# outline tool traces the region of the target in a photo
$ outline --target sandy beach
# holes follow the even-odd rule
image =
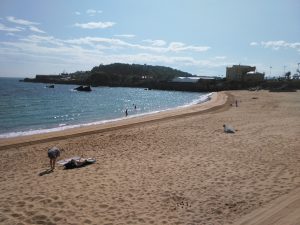
[[[0,140],[0,224],[108,224],[204,224],[251,224],[252,218],[267,214],[261,212],[278,212],[278,207],[288,205],[299,208],[300,202],[285,201],[288,197],[299,200],[300,173],[300,92],[282,93],[239,91],[214,93],[211,101],[179,110],[166,112],[145,117],[124,120],[120,122],[48,134]],[[76,156],[93,157],[97,159],[97,163],[81,168],[66,171],[58,164],[54,172],[39,176],[49,168],[49,160],[47,156],[47,149],[53,146],[65,149],[60,159]],[[233,134],[223,133],[223,124],[227,124],[238,130]],[[294,212],[289,224],[300,224],[298,214]],[[262,220],[254,224],[276,224],[273,220]],[[284,209],[279,217],[288,215]],[[237,99],[238,107],[234,106]]]

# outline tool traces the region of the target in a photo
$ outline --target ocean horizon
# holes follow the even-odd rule
[[[50,84],[19,82],[20,78],[10,78],[0,77],[0,138],[7,138],[45,133],[87,126],[103,124],[135,117],[142,116],[201,103],[207,101],[211,93],[184,92],[178,91],[147,90],[143,88],[103,87],[92,87],[92,92],[81,92],[73,90],[78,85],[72,85],[56,84],[54,88],[46,88]],[[124,113],[127,109],[128,116]]]

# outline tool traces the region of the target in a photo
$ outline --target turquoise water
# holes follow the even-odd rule
[[[171,91],[145,90],[142,88],[126,88],[94,87],[92,92],[82,92],[74,91],[75,85],[55,85],[55,88],[45,88],[46,84],[19,82],[19,79],[13,78],[0,78],[0,138],[4,138],[50,132],[77,127],[99,124],[157,112],[198,103],[207,100],[208,93],[179,92]],[[128,111],[128,117],[124,116],[126,108]]]

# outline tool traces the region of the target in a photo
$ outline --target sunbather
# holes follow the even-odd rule
[[[224,132],[227,133],[235,133],[235,130],[231,127],[225,124],[223,125],[224,129]]]
[[[65,168],[68,169],[78,168],[83,166],[87,166],[86,165],[94,163],[96,160],[91,158],[85,159],[86,158],[81,158],[79,159],[71,159],[68,163],[64,164]]]
[[[70,161],[77,167],[79,167],[84,165],[86,161],[86,159],[82,158],[81,158],[77,160],[73,159]]]

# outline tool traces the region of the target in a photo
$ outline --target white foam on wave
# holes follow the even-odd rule
[[[159,110],[143,113],[127,116],[129,117],[123,117],[114,119],[97,121],[83,124],[71,125],[63,124],[59,124],[58,127],[45,129],[32,130],[28,131],[11,132],[9,133],[0,134],[0,139],[8,138],[12,138],[22,136],[28,136],[32,135],[49,133],[54,132],[61,131],[74,128],[78,128],[90,126],[94,125],[98,125],[115,122],[127,119],[155,114],[162,112],[164,112],[176,109],[188,107],[196,104],[200,104],[206,102],[210,100],[213,93],[207,93],[209,94],[201,95],[200,98],[195,100],[188,104],[172,108],[165,109],[163,110]]]

